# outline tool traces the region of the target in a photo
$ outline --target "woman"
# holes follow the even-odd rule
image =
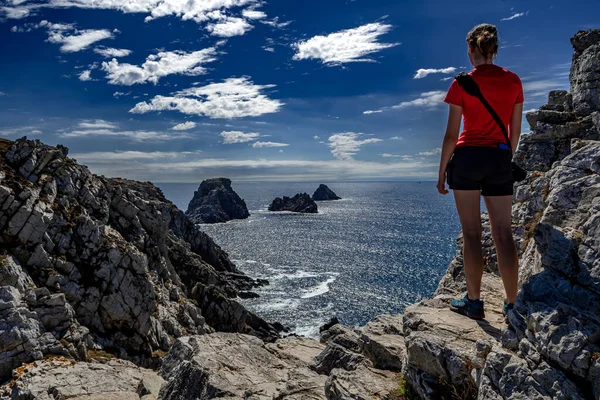
[[[473,69],[469,74],[479,87],[482,94],[508,128],[511,143],[509,148],[500,126],[478,98],[467,94],[456,79],[452,84],[445,99],[450,108],[447,128],[443,143],[437,188],[441,194],[448,194],[444,181],[447,177],[449,186],[453,191],[463,233],[464,266],[467,283],[467,295],[461,299],[451,300],[450,309],[474,319],[485,318],[483,302],[480,297],[483,263],[481,238],[480,195],[483,195],[490,220],[492,235],[496,247],[499,270],[503,281],[506,295],[503,310],[505,317],[513,306],[516,299],[518,286],[518,258],[511,228],[511,213],[513,189],[511,169],[512,149],[516,149],[520,136],[523,102],[523,92],[520,78],[515,74],[492,63],[498,52],[498,34],[495,25],[481,24],[472,29],[467,35],[468,53]],[[459,129],[464,115],[464,129],[459,138]]]

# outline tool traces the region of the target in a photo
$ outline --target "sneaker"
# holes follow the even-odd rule
[[[470,300],[466,294],[465,297],[461,299],[455,299],[450,302],[450,310],[466,316],[473,319],[485,319],[484,308],[484,303],[481,299],[474,300]]]
[[[503,313],[505,320],[506,323],[508,323],[508,317],[509,311],[512,311],[514,307],[514,303],[509,303],[505,301],[504,302],[503,309]]]

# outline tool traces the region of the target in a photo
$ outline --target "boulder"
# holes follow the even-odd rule
[[[208,335],[185,337],[178,339],[171,349],[163,364],[161,374],[167,382],[160,391],[160,400],[183,400],[210,399],[215,397],[237,399],[245,398],[260,399],[288,399],[292,400],[311,399],[325,399],[324,389],[326,377],[310,370],[306,361],[319,350],[318,342],[312,340],[308,346],[304,338],[287,338],[281,343],[267,345],[257,337],[233,333],[215,333]]]
[[[203,181],[200,185],[189,204],[186,214],[194,223],[217,223],[229,221],[235,219],[244,219],[249,217],[249,213],[245,202],[231,187],[231,180],[224,178],[214,178]]]
[[[23,366],[18,370],[15,378],[11,384],[0,388],[0,396],[4,395],[13,399],[41,400],[60,399],[85,400],[157,400],[160,389],[164,381],[155,371],[140,368],[129,362],[123,360],[111,359],[102,362],[78,362],[62,357],[56,357],[43,361],[37,361]]]
[[[336,195],[327,185],[323,184],[322,183],[314,193],[312,197],[314,201],[322,201],[337,200],[342,199]]]
[[[277,198],[272,202],[268,209],[270,211],[286,211],[302,213],[317,213],[318,209],[317,205],[313,199],[306,193],[297,194],[293,197],[289,197]]]

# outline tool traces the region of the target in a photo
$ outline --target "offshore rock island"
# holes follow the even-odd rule
[[[477,322],[448,311],[448,300],[462,295],[466,288],[460,249],[432,297],[408,307],[403,314],[377,316],[363,327],[347,327],[337,322],[321,332],[320,340],[298,337],[280,337],[279,328],[247,310],[235,300],[239,292],[249,291],[259,283],[239,271],[225,253],[152,184],[96,176],[67,156],[67,149],[27,140],[0,141],[0,268],[0,375],[7,381],[0,391],[0,398],[25,399],[239,399],[333,400],[362,399],[600,399],[600,84],[600,29],[578,32],[571,40],[575,51],[570,77],[571,91],[552,91],[547,105],[527,115],[533,132],[523,136],[515,159],[529,174],[515,189],[513,217],[520,262],[520,294],[507,326],[502,315],[502,290],[490,228],[485,214],[483,238],[486,263],[483,284],[487,320]]]
[[[327,185],[323,184],[321,184],[312,196],[313,200],[318,201],[340,200],[341,198],[334,193]]]
[[[224,178],[214,178],[203,181],[190,202],[186,212],[186,216],[196,223],[215,223],[226,222],[235,219],[247,219],[250,215],[245,202],[231,187],[231,180]]]
[[[301,213],[318,213],[318,207],[314,200],[306,193],[299,193],[292,197],[285,196],[281,198],[279,197],[273,200],[271,204],[268,208],[269,211],[285,211]]]

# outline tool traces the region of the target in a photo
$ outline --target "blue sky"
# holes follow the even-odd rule
[[[443,97],[455,72],[470,68],[464,39],[470,27],[483,22],[497,24],[501,38],[500,55],[495,62],[520,74],[525,88],[525,110],[540,107],[551,89],[567,89],[572,49],[568,38],[581,29],[600,28],[600,2],[591,0],[577,2],[517,1],[484,1],[314,0],[293,1],[273,0],[128,0],[0,0],[0,66],[0,136],[13,139],[24,136],[69,147],[71,156],[90,167],[94,173],[160,182],[197,182],[208,177],[225,176],[238,180],[426,179],[435,177],[447,113]]]

